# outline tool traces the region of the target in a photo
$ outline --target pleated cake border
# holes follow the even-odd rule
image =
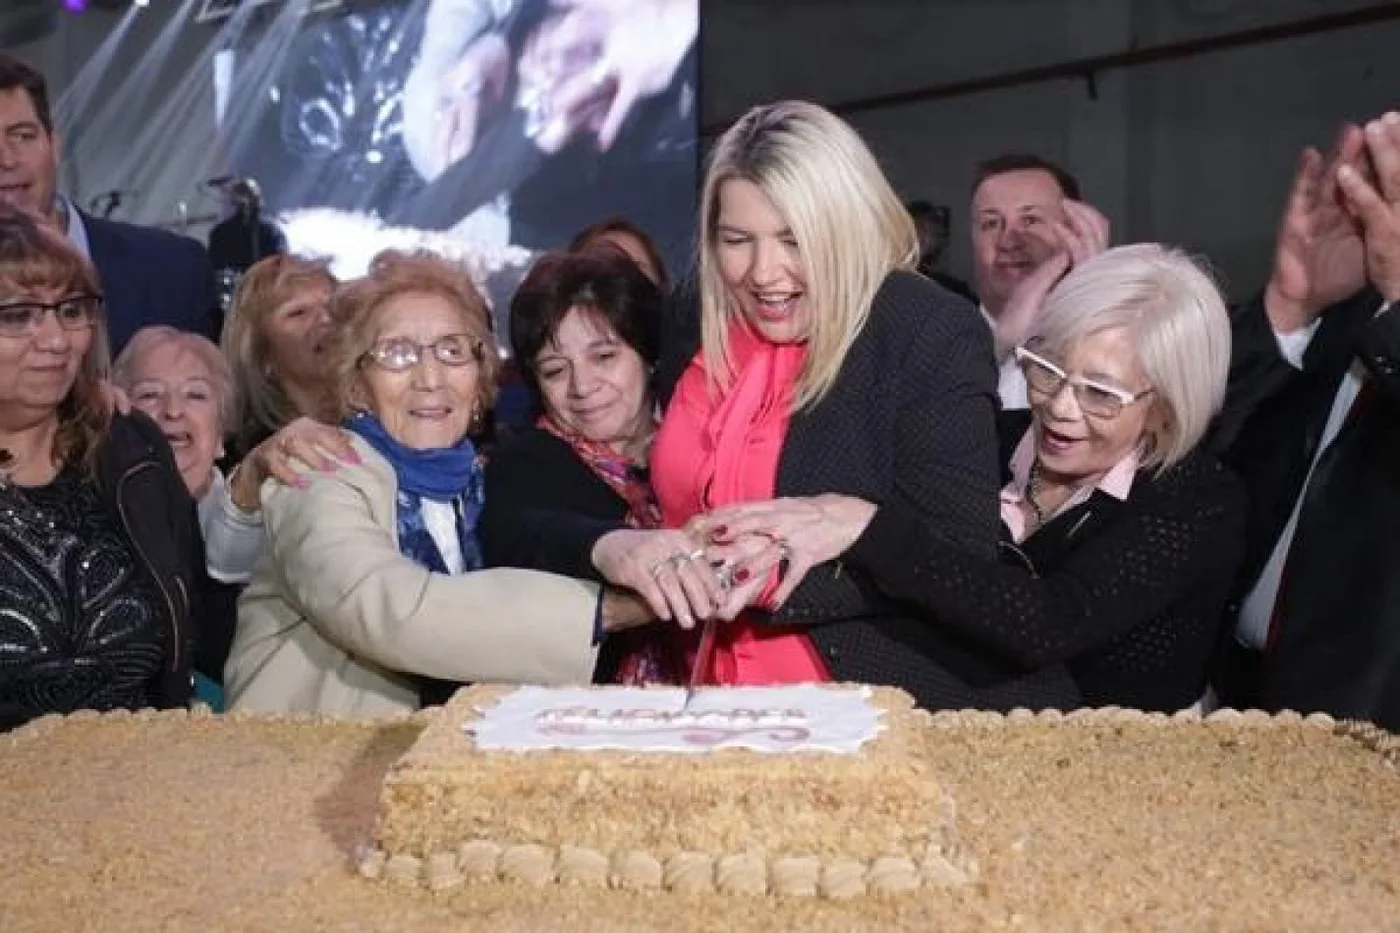
[[[893,895],[934,887],[959,887],[977,878],[976,861],[959,853],[929,852],[922,861],[893,855],[867,861],[840,857],[782,856],[770,859],[753,852],[717,856],[688,851],[662,858],[643,851],[620,851],[610,855],[588,848],[570,846],[550,847],[534,844],[503,844],[481,839],[464,842],[457,850],[434,853],[426,858],[406,853],[392,854],[366,843],[355,856],[355,868],[363,877],[438,892],[471,883],[514,883],[537,887],[553,884],[638,891],[759,896],[848,898],[871,894]]]

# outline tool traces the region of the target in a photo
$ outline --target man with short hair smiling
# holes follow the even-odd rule
[[[83,215],[56,187],[61,142],[53,127],[44,75],[16,57],[0,51],[0,199],[43,218],[65,234],[98,269],[104,296],[111,353],[115,356],[136,331],[146,325],[165,325],[219,339],[219,330],[212,268],[203,247],[198,242],[163,231]]]
[[[1040,297],[1070,266],[1108,247],[1108,221],[1095,209],[1080,201],[1079,183],[1071,174],[1047,159],[1028,153],[1008,153],[980,162],[975,171],[970,214],[975,283],[982,310],[996,336],[999,370],[999,394],[1004,408],[1028,408],[1025,382],[1011,351],[1031,333]],[[1017,290],[1039,270],[1045,275],[1044,289],[1030,285],[1022,291],[1022,301],[1016,302]],[[1032,292],[1035,300],[1023,300]]]

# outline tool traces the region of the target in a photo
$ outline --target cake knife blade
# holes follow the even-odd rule
[[[703,622],[700,638],[688,681],[682,712],[687,711],[698,690],[705,682],[710,656],[712,656],[718,621],[712,617]]]

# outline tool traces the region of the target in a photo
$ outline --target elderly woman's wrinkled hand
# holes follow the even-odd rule
[[[814,497],[786,498],[727,507],[708,514],[711,541],[706,556],[731,561],[733,580],[742,586],[750,585],[753,577],[764,578],[777,565],[783,577],[768,603],[775,608],[783,604],[814,566],[840,558],[862,534],[876,511],[875,505],[856,497],[826,494]],[[732,600],[723,607],[724,612],[733,611]]]
[[[658,619],[677,622],[682,628],[691,629],[697,622],[713,617],[725,600],[725,581],[705,559],[705,547],[683,531],[626,529],[610,532],[597,540],[592,552],[592,563],[609,583],[636,593],[645,600]]]
[[[601,608],[603,630],[608,633],[615,633],[651,623],[655,618],[650,606],[636,594],[607,586],[603,592]]]
[[[333,472],[344,464],[358,464],[361,460],[343,431],[307,417],[301,417],[287,425],[250,452],[233,477],[231,488],[234,503],[245,512],[258,511],[258,491],[265,479],[273,478],[283,485],[301,487],[306,486],[305,473],[310,472]]]

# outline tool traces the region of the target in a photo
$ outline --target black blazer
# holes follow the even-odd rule
[[[218,343],[221,327],[212,269],[205,248],[196,241],[166,231],[80,215],[87,234],[93,264],[98,271],[106,301],[107,326],[111,351],[114,358],[139,328],[151,325],[167,325],[181,330],[199,333]]]
[[[989,561],[996,556],[999,522],[997,507],[999,471],[995,421],[996,373],[990,331],[974,306],[915,273],[894,272],[878,291],[866,325],[849,351],[834,387],[818,404],[792,418],[780,457],[776,496],[810,496],[832,491],[857,496],[909,515],[932,536]],[[814,568],[781,610],[765,618],[779,625],[805,624],[833,676],[838,680],[893,685],[909,690],[924,707],[1015,706],[1022,696],[1041,696],[1041,672],[1024,676],[984,650],[931,623],[924,614],[883,595],[868,581],[836,562]],[[663,372],[679,372],[673,361]]]
[[[1016,547],[1005,527],[1000,562],[975,557],[934,538],[898,509],[881,508],[845,559],[888,594],[924,608],[932,625],[943,626],[1021,670],[1034,671],[1066,665],[1078,690],[1068,696],[1050,688],[1032,708],[1112,705],[1170,712],[1191,705],[1202,693],[1218,638],[1222,612],[1243,554],[1246,501],[1243,485],[1209,454],[1196,451],[1158,477],[1148,470],[1139,472],[1126,501],[1096,490],[1085,502],[1058,515]],[[1014,412],[1002,418],[1004,463],[1030,424],[1029,412]]]
[[[1400,355],[1400,314],[1393,310],[1376,317],[1382,299],[1369,290],[1325,311],[1299,372],[1281,358],[1261,300],[1249,302],[1235,311],[1231,396],[1217,441],[1227,463],[1244,479],[1251,495],[1247,555],[1237,584],[1235,609],[1257,580],[1299,498],[1343,375],[1356,360],[1365,368],[1370,388],[1355,406],[1345,426],[1319,460],[1308,485],[1278,599],[1274,643],[1262,660],[1257,683],[1223,681],[1226,702],[1330,713],[1334,716],[1372,720],[1391,729],[1400,728],[1400,575],[1394,571],[1400,564]]]

